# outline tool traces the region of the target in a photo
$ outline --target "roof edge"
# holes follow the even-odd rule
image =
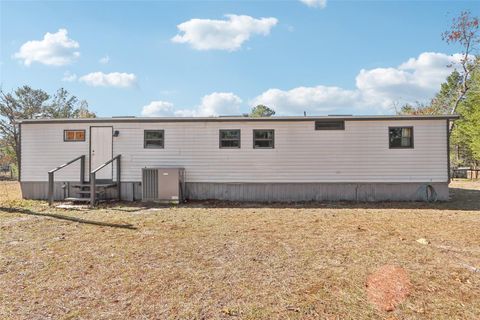
[[[19,119],[15,122],[24,124],[33,123],[37,124],[42,123],[105,123],[134,122],[239,122],[244,121],[248,122],[261,121],[307,121],[330,120],[366,121],[399,120],[454,120],[460,117],[456,115],[408,115],[370,116],[367,115],[363,116],[296,116],[250,117],[124,117],[80,118],[39,119]]]

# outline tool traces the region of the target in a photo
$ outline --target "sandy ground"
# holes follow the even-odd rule
[[[197,202],[175,207],[146,207],[138,203],[105,205],[95,210],[49,208],[45,202],[18,200],[18,186],[14,183],[0,184],[0,319],[271,319],[479,319],[480,312],[480,182],[455,181],[451,184],[452,201],[445,203],[380,203],[241,204],[237,203]],[[402,269],[402,277],[408,279],[408,290],[392,311],[384,311],[376,307],[368,297],[366,283],[370,276],[387,265]]]

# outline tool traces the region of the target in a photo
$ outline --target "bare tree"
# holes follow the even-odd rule
[[[460,63],[461,69],[461,82],[459,88],[458,93],[453,105],[450,110],[451,114],[456,113],[459,104],[465,97],[469,89],[469,85],[468,84],[470,76],[473,70],[478,67],[477,59],[473,59],[473,56],[478,49],[477,47],[480,42],[479,21],[478,17],[472,17],[470,11],[462,11],[458,17],[453,18],[450,28],[442,34],[442,39],[449,44],[459,44],[462,48]]]

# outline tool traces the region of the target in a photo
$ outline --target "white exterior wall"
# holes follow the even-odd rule
[[[186,168],[187,182],[444,182],[448,181],[447,164],[447,153],[446,120],[377,120],[373,121],[345,121],[345,130],[314,130],[314,121],[221,122],[178,122],[162,123],[132,122],[88,124],[84,123],[22,124],[22,164],[21,181],[47,181],[47,171],[85,153],[88,173],[89,126],[113,126],[113,130],[119,130],[121,135],[113,138],[113,155],[122,154],[122,181],[141,181],[141,168],[153,166],[178,166]],[[414,126],[414,149],[389,149],[388,126]],[[275,129],[275,149],[253,149],[252,129]],[[219,129],[241,129],[241,149],[219,149]],[[165,129],[165,149],[143,149],[144,129]],[[63,129],[86,129],[86,142],[63,142]],[[79,163],[58,171],[55,180],[78,180]]]

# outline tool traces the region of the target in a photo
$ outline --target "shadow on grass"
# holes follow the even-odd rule
[[[86,224],[124,229],[136,230],[137,228],[131,224],[120,224],[110,223],[98,221],[89,220],[63,215],[51,213],[47,213],[35,212],[31,210],[22,208],[6,207],[0,207],[0,211],[12,213],[16,213],[28,215],[48,217],[52,218],[57,219]]]

